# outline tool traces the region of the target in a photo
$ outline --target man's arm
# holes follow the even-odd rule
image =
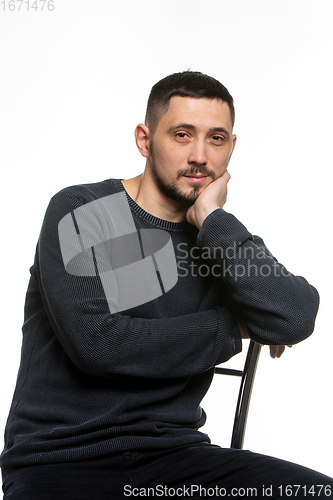
[[[303,278],[293,275],[274,259],[260,238],[252,236],[242,224],[232,215],[220,208],[226,202],[227,188],[230,176],[227,170],[224,175],[207,186],[187,212],[187,221],[199,227],[198,244],[211,252],[212,264],[220,266],[222,280],[232,301],[235,303],[240,315],[239,319],[251,338],[260,343],[275,345],[291,345],[305,339],[312,333],[319,302],[318,292]],[[282,354],[281,349],[272,349],[273,356]]]

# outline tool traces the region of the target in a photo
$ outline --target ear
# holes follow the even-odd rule
[[[236,145],[237,139],[237,137],[234,133],[232,136],[232,148],[229,156],[229,160],[231,157],[233,152]]]
[[[149,142],[150,132],[148,127],[143,124],[140,124],[136,127],[135,132],[135,138],[136,144],[139,150],[143,157],[147,158],[150,156],[149,149]]]
[[[232,151],[232,153],[236,145],[237,137],[235,134],[233,134],[232,139],[233,144]]]

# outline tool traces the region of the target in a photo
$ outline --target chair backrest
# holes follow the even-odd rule
[[[242,377],[239,392],[234,421],[231,443],[231,448],[242,449],[244,438],[248,413],[251,395],[258,361],[261,348],[261,345],[251,340],[249,346],[243,371],[219,367],[215,367],[215,373]]]

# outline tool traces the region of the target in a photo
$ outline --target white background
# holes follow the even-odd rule
[[[54,11],[35,11],[25,3],[11,12],[7,2],[0,2],[0,118],[2,295],[1,300],[0,368],[1,372],[0,427],[4,427],[13,391],[19,362],[24,298],[41,222],[50,197],[66,185],[103,180],[110,177],[132,177],[143,171],[144,161],[136,150],[133,133],[136,124],[143,121],[146,103],[151,86],[161,78],[173,72],[191,69],[210,74],[224,83],[235,98],[238,143],[229,167],[232,176],[226,209],[238,217],[252,233],[261,235],[272,252],[291,272],[305,276],[321,293],[321,305],[314,334],[311,338],[287,351],[280,360],[270,360],[267,347],[262,352],[255,384],[244,446],[252,450],[284,458],[333,475],[331,426],[333,414],[331,353],[333,345],[331,320],[332,300],[331,232],[332,174],[332,10],[330,0],[194,0],[190,2],[149,0],[118,2],[103,0],[54,0]],[[217,443],[228,447],[239,380],[218,376],[203,404],[209,416],[206,430]],[[231,363],[237,367],[243,364],[241,355]]]

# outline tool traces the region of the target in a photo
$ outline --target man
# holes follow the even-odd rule
[[[222,449],[211,444],[208,437],[198,430],[205,422],[205,414],[199,405],[211,382],[215,366],[240,352],[243,337],[270,345],[272,356],[281,356],[285,345],[295,344],[307,338],[313,331],[319,300],[316,290],[303,278],[292,275],[272,257],[261,239],[252,235],[235,217],[224,210],[230,176],[227,167],[236,143],[233,100],[226,88],[211,77],[193,71],[168,76],[153,87],[148,103],[146,121],[135,129],[136,143],[146,162],[144,174],[129,180],[110,179],[100,183],[70,187],[57,194],[51,201],[46,213],[38,244],[26,301],[21,364],[15,393],[6,429],[6,441],[1,460],[4,482],[5,499],[89,499],[124,498],[132,496],[234,497],[249,496],[280,498],[291,496],[307,497],[314,491],[315,496],[331,496],[332,479],[300,466],[243,450]]]

